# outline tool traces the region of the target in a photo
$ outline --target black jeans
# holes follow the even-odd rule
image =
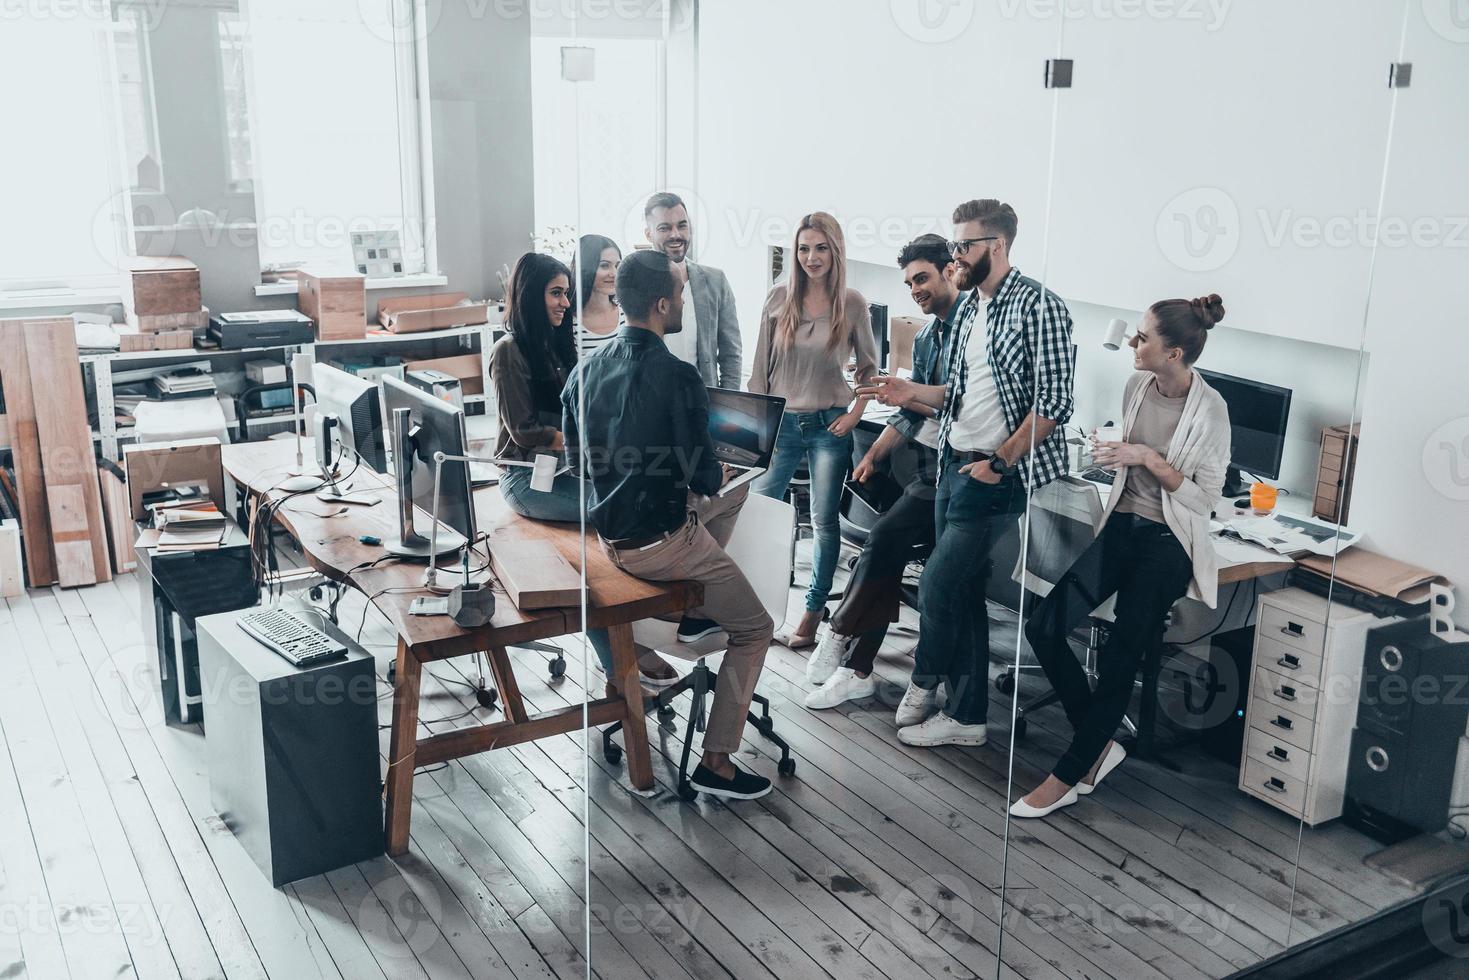
[[[898,619],[903,574],[911,557],[920,548],[926,553],[932,549],[935,535],[934,514],[936,455],[932,449],[915,444],[918,464],[901,497],[882,513],[871,529],[846,588],[844,598],[832,618],[832,630],[839,635],[859,637],[844,665],[862,674],[870,673],[889,626]]]
[[[1013,473],[996,484],[985,484],[959,472],[960,462],[947,464],[934,506],[936,544],[920,581],[920,637],[915,653],[914,684],[929,691],[946,684],[945,713],[961,724],[981,724],[987,720],[989,639],[986,593],[991,563],[989,555],[998,522],[1023,510],[1026,498],[1023,485]]]
[[[1137,671],[1145,655],[1161,643],[1167,611],[1185,593],[1192,574],[1191,558],[1167,526],[1129,513],[1113,512],[1096,539],[1073,564],[1025,624],[1025,634],[1063,706],[1074,732],[1071,744],[1052,772],[1062,782],[1072,786],[1086,776],[1115,732],[1128,707]],[[1086,621],[1091,611],[1116,592],[1115,622],[1099,655],[1097,687],[1094,692],[1067,639],[1072,630]]]

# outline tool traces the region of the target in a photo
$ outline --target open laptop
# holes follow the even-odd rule
[[[717,460],[735,470],[735,475],[715,494],[720,496],[764,474],[769,468],[784,410],[785,399],[777,397],[710,387],[708,391],[709,403],[709,431]]]

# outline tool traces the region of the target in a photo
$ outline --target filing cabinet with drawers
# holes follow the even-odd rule
[[[1292,587],[1263,595],[1259,600],[1251,682],[1246,715],[1246,735],[1238,788],[1314,826],[1342,815],[1353,726],[1356,719],[1367,630],[1393,622]]]

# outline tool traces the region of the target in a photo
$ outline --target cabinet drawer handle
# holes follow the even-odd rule
[[[1282,794],[1286,793],[1286,788],[1283,782],[1278,777],[1271,777],[1262,784],[1266,789],[1276,793]]]
[[[1299,638],[1303,636],[1303,627],[1299,624],[1293,622],[1289,622],[1286,626],[1280,628],[1280,632],[1284,635]]]
[[[1293,721],[1283,715],[1278,715],[1276,719],[1271,720],[1270,724],[1286,730],[1293,730]]]
[[[1272,758],[1282,761],[1289,761],[1289,752],[1279,746],[1275,746],[1269,751],[1268,755]]]
[[[1293,687],[1283,685],[1276,688],[1274,693],[1279,698],[1286,701],[1295,702],[1298,700]]]
[[[1296,670],[1300,668],[1300,659],[1297,655],[1286,654],[1277,660],[1277,665],[1283,668],[1291,670]]]

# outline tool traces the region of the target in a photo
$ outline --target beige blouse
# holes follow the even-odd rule
[[[786,398],[785,410],[792,412],[810,412],[833,408],[847,409],[853,399],[853,392],[844,375],[845,364],[855,355],[854,379],[860,384],[870,379],[877,372],[877,352],[867,300],[855,289],[847,289],[845,339],[834,348],[827,346],[830,335],[830,313],[812,318],[803,315],[795,330],[794,342],[788,347],[779,343],[776,332],[779,313],[785,299],[787,286],[781,283],[771,290],[763,309],[748,391]]]

